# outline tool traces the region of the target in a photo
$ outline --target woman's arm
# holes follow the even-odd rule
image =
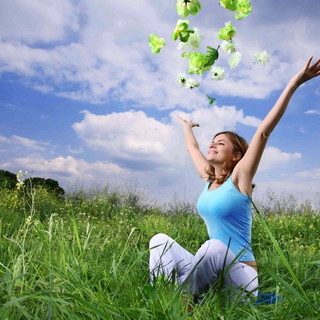
[[[194,123],[191,121],[187,121],[183,119],[179,116],[177,116],[183,126],[184,133],[187,150],[188,151],[190,155],[194,165],[201,178],[206,182],[208,178],[208,174],[207,174],[205,169],[207,168],[208,164],[208,162],[206,158],[200,150],[199,145],[193,133],[193,132],[192,128],[197,126],[198,128],[200,124]]]
[[[249,187],[256,172],[268,139],[273,130],[278,123],[284,113],[293,94],[300,85],[309,80],[320,75],[320,58],[313,65],[309,66],[313,57],[311,57],[302,70],[292,77],[285,88],[274,106],[259,126],[253,138],[245,155],[235,167],[234,172],[237,175],[239,188],[243,191]]]

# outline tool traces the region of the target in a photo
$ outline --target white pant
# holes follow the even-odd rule
[[[211,284],[212,286],[224,272],[224,287],[236,289],[243,289],[243,295],[249,292],[252,296],[257,296],[258,292],[258,275],[256,270],[248,265],[235,260],[235,256],[221,240],[213,239],[209,240],[204,243],[194,256],[165,234],[156,234],[150,241],[150,273],[151,283],[153,283],[155,277],[162,275],[167,276],[169,280],[173,280],[173,276],[176,275],[176,281],[180,284],[186,284],[191,294],[198,296],[208,290]]]

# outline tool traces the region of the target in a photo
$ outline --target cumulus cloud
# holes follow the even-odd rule
[[[201,79],[204,85],[195,91],[179,90],[175,84],[176,76],[187,69],[187,61],[181,58],[174,42],[169,40],[177,18],[172,1],[158,3],[145,0],[137,1],[129,0],[107,1],[98,0],[73,2],[65,0],[33,2],[15,0],[8,2],[1,2],[0,37],[0,72],[13,72],[19,75],[31,77],[27,84],[43,93],[54,94],[72,99],[94,103],[116,101],[121,104],[139,101],[139,107],[156,107],[160,109],[183,107],[190,110],[204,106],[207,102],[204,93],[213,93],[228,96],[259,98],[265,98],[272,92],[282,87],[287,80],[290,73],[305,61],[305,52],[316,52],[318,45],[309,27],[310,23],[318,25],[317,19],[311,22],[300,16],[293,21],[289,18],[273,24],[271,29],[267,21],[256,23],[254,16],[244,24],[239,23],[236,41],[239,49],[243,54],[243,60],[239,68],[227,75],[225,80],[214,84],[205,77]],[[218,31],[221,20],[229,17],[229,12],[217,6],[220,14],[215,25],[212,18],[217,12],[208,10],[205,20],[197,20],[197,27],[208,35],[206,42],[216,41],[216,34],[208,29]],[[146,41],[152,31],[168,39],[167,44],[160,55],[152,55]],[[266,68],[251,63],[254,53],[266,49],[271,49],[272,60]],[[221,64],[226,63],[227,57],[221,54]],[[293,22],[295,26],[295,32],[291,33]],[[209,6],[209,2],[204,2],[203,7]],[[303,38],[303,45],[296,46]],[[287,38],[291,41],[281,41]]]
[[[185,155],[185,148],[181,125],[176,116],[179,115],[189,120],[200,123],[201,127],[194,130],[200,144],[205,151],[212,138],[213,134],[227,129],[234,130],[239,123],[246,125],[255,127],[259,125],[260,119],[253,117],[245,116],[242,110],[237,110],[235,106],[224,106],[222,107],[214,106],[210,108],[200,108],[188,113],[176,110],[171,113],[169,118],[166,122],[162,122],[146,115],[144,111],[130,111],[119,113],[114,113],[103,115],[96,115],[88,111],[83,111],[84,119],[80,122],[73,124],[73,128],[78,135],[86,144],[90,148],[96,150],[103,151],[112,159],[122,160],[126,162],[129,167],[134,162],[139,161],[144,164],[144,170],[148,167],[147,162],[154,169],[159,168],[178,167],[184,163]]]
[[[283,152],[279,149],[275,147],[267,147],[265,150],[260,163],[259,167],[259,171],[265,171],[270,169],[284,164],[296,159],[299,159],[303,156],[299,153],[289,153]]]
[[[149,161],[161,165],[171,163],[175,160],[182,161],[182,159],[178,152],[173,149],[178,135],[175,128],[149,117],[143,111],[131,111],[120,113],[113,113],[105,115],[96,115],[86,111],[84,114],[84,120],[73,125],[73,128],[81,139],[91,148],[95,150],[105,151],[110,158],[117,159],[140,161],[144,162]]]
[[[100,182],[107,181],[111,179],[116,179],[120,173],[125,176],[125,171],[116,164],[98,161],[90,163],[82,159],[76,159],[70,156],[66,157],[61,156],[56,158],[47,160],[47,159],[37,156],[29,156],[21,158],[16,158],[9,162],[0,163],[0,166],[5,169],[17,172],[21,169],[29,172],[34,176],[50,177],[59,180],[65,185],[69,183],[73,184],[77,181],[84,181],[89,184],[95,182]]]
[[[42,151],[46,149],[44,148],[50,144],[47,142],[43,142],[37,141],[27,138],[16,135],[9,136],[11,137],[0,136],[0,144],[2,143],[12,145],[21,146],[27,149],[33,150],[37,150]]]
[[[39,41],[44,42],[59,41],[63,40],[70,30],[74,32],[79,29],[77,7],[71,1],[63,0],[56,0],[53,2],[49,0],[34,1],[14,0],[8,1],[0,1],[0,13],[1,17],[0,22],[0,37],[5,40],[15,41],[20,40],[31,44]]]

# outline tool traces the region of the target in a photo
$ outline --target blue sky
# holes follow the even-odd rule
[[[192,77],[201,82],[201,86],[193,91],[176,86],[176,77],[187,70],[187,61],[182,58],[176,42],[169,39],[179,17],[175,10],[175,1],[121,0],[60,0],[50,1],[4,0],[0,5],[0,168],[14,172],[27,169],[33,176],[49,177],[58,180],[62,187],[133,184],[145,191],[150,199],[166,201],[176,197],[193,201],[201,191],[202,185],[186,153],[181,127],[176,118],[177,113],[201,124],[194,131],[204,153],[214,133],[223,130],[235,130],[249,141],[259,123],[271,108],[290,77],[304,65],[309,56],[319,57],[320,2],[311,0],[281,1],[276,0],[252,1],[253,10],[250,16],[240,21],[234,20],[232,12],[224,9],[215,0],[201,0],[202,10],[197,16],[188,17],[191,27],[197,27],[204,36],[202,50],[208,45],[216,47],[222,42],[215,37],[225,22],[231,21],[238,30],[234,40],[243,57],[238,67],[232,71],[227,64],[228,55],[221,51],[217,64],[226,68],[225,80],[218,82],[210,79],[210,73]],[[298,89],[284,117],[270,138],[258,172],[254,180],[257,185],[255,197],[262,198],[269,187],[277,193],[293,193],[304,199],[314,199],[320,188],[320,79],[315,79]],[[168,40],[160,55],[152,55],[147,38],[152,32]],[[253,64],[254,53],[265,50],[272,56],[268,66]],[[208,105],[206,94],[216,98],[215,106]]]

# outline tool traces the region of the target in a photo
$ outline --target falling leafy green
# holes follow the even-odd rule
[[[149,37],[149,45],[152,49],[152,51],[154,54],[158,54],[160,51],[162,47],[166,45],[165,40],[166,39],[161,38],[157,38],[159,37],[155,34],[151,34]]]
[[[189,63],[188,72],[190,74],[196,74],[201,75],[206,71],[210,70],[210,68],[218,58],[219,57],[218,50],[208,46],[208,50],[207,50],[206,54],[201,53],[189,52],[184,52],[182,55],[183,58],[189,59]]]
[[[235,19],[240,20],[248,16],[251,12],[252,8],[251,1],[249,0],[238,0],[237,3],[237,8],[235,12]]]
[[[237,9],[237,1],[239,0],[220,0],[220,5],[225,8],[229,10],[234,11]]]
[[[194,30],[190,30],[189,27],[189,20],[180,20],[180,18],[177,22],[176,27],[173,33],[172,34],[172,38],[175,42],[178,39],[183,42],[187,42],[189,38],[190,34],[195,32]]]
[[[201,75],[206,71],[210,69],[210,67],[207,67],[205,66],[206,62],[205,54],[201,53],[188,52],[184,52],[182,55],[183,58],[189,59],[189,63],[188,72],[190,74],[196,74]]]
[[[211,97],[208,95],[207,96],[208,100],[209,98],[209,105],[213,104],[214,103],[216,99]]]
[[[227,9],[235,12],[234,17],[235,15],[235,19],[240,20],[248,16],[251,12],[252,7],[251,2],[251,0],[220,0],[220,5],[225,8]]]
[[[195,27],[192,29],[189,28],[189,20],[183,19],[178,19],[176,26],[171,35],[172,40],[179,42],[177,48],[179,50],[183,50],[182,57],[189,60],[188,69],[188,74],[196,74],[201,76],[207,71],[211,70],[212,73],[211,78],[216,81],[224,79],[225,71],[222,67],[214,65],[219,57],[219,51],[220,46],[225,53],[229,55],[228,63],[231,69],[235,69],[240,63],[242,56],[240,52],[238,52],[233,39],[236,33],[236,29],[230,21],[226,22],[224,27],[220,29],[217,38],[224,41],[215,48],[208,46],[205,53],[198,52],[204,36],[199,34],[199,29]],[[240,20],[248,16],[252,10],[251,0],[218,0],[220,6],[233,12],[236,20]],[[176,0],[176,11],[182,18],[186,18],[189,14],[196,15],[200,12],[201,8],[200,0]],[[164,38],[160,38],[155,34],[151,34],[149,38],[149,44],[152,48],[152,52],[156,54],[160,52],[161,48],[166,45]],[[182,74],[177,79],[177,84],[181,87],[193,89],[200,86],[200,83]],[[264,65],[271,59],[265,52],[255,54],[254,61]],[[213,104],[216,100],[208,96],[209,104]]]
[[[184,18],[188,16],[189,14],[196,15],[198,14],[201,9],[201,5],[199,1],[197,0],[178,0],[176,6],[176,10],[178,14]]]
[[[219,55],[218,50],[209,46],[208,45],[205,57],[206,61],[205,66],[207,67],[211,67],[219,57]]]
[[[221,28],[219,31],[218,38],[222,40],[228,40],[232,39],[232,37],[236,34],[236,30],[234,26],[232,25],[230,21],[225,23],[225,27]]]

